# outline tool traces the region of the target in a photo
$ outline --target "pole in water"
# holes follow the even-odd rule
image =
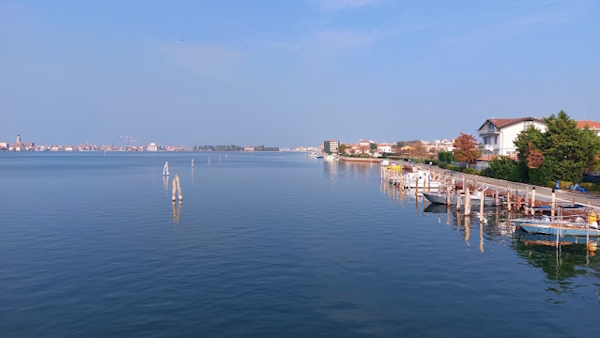
[[[176,174],[174,178],[172,181],[172,201],[174,202],[176,199],[177,183],[178,177]]]
[[[168,161],[166,161],[164,166],[163,169],[163,176],[169,176],[169,174]]]
[[[191,167],[194,168],[194,159],[192,159],[191,162]]]
[[[551,216],[554,217],[555,215],[555,210],[554,210],[556,205],[555,202],[555,188],[552,188],[552,192],[551,211]]]
[[[182,192],[180,184],[180,181],[178,177],[177,178],[177,185],[179,201],[181,202],[182,200]]]
[[[464,212],[466,216],[470,215],[471,203],[470,192],[468,184],[465,191],[465,210]]]
[[[534,215],[535,211],[535,193],[536,191],[534,186],[532,189],[531,210],[532,215]]]
[[[208,163],[210,163],[210,157],[208,157]]]
[[[176,193],[178,193],[179,202],[180,201],[182,201],[182,195],[180,183],[178,175],[176,174],[172,182],[172,201],[175,201],[176,199]]]

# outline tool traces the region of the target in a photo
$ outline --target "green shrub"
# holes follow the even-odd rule
[[[539,168],[535,169],[529,169],[528,174],[530,183],[536,185],[544,185],[548,186],[546,182],[552,181],[552,172],[555,162],[552,160],[545,160],[543,165]],[[555,181],[552,187],[556,187]]]
[[[479,175],[480,173],[480,171],[476,169],[472,168],[464,168],[463,172],[467,174]]]
[[[519,167],[516,162],[506,157],[502,156],[489,162],[489,167],[486,173],[490,177],[517,182],[520,182],[521,175]]]

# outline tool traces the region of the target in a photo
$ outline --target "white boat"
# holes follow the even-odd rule
[[[431,202],[435,204],[448,204],[447,194],[428,193],[424,192],[423,195]],[[471,207],[479,207],[482,199],[481,192],[477,191],[471,195]],[[493,197],[485,196],[484,199],[484,206],[498,206],[502,204],[500,199],[497,204]],[[450,205],[457,205],[458,196],[455,194],[450,194]],[[465,195],[460,193],[461,204],[464,205],[465,201]]]
[[[408,173],[402,177],[402,184],[404,188],[413,189],[417,188],[417,183],[419,189],[426,189],[428,188],[436,190],[441,187],[441,183],[437,181],[433,180],[431,174],[427,171],[420,170],[414,173]],[[400,183],[400,177],[390,177],[390,182],[396,185]]]
[[[384,167],[391,165],[390,164],[390,162],[388,160],[384,160],[379,164]]]

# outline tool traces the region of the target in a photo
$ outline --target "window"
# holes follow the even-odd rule
[[[494,131],[494,125],[490,123],[488,125],[488,131]]]
[[[494,144],[497,144],[498,137],[496,135],[494,138]]]

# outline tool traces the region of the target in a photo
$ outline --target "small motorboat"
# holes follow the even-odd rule
[[[525,218],[515,219],[510,221],[519,228],[531,234],[538,234],[558,236],[585,236],[600,237],[600,230],[597,223],[594,219],[590,219],[587,223],[583,217],[579,216],[569,219],[570,218],[556,217],[552,218],[546,215],[538,218]]]
[[[431,202],[435,204],[448,204],[448,198],[447,194],[432,193],[428,193],[424,192],[423,195]],[[478,191],[471,194],[471,207],[479,207],[482,199],[481,193]],[[493,197],[485,196],[483,199],[484,206],[498,206],[502,204],[502,202],[500,199],[497,204]],[[450,205],[456,205],[459,197],[455,194],[450,194]],[[460,193],[461,205],[464,205],[465,199],[465,195]]]

